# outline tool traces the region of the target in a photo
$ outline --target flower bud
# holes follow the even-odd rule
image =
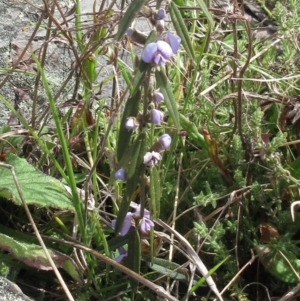
[[[131,117],[129,118],[128,118],[125,124],[125,128],[129,130],[134,130],[138,128],[139,127],[139,123],[137,122],[136,118]]]
[[[156,109],[152,109],[150,118],[150,122],[153,124],[159,124],[163,121],[164,115],[165,114],[161,111]]]
[[[123,168],[120,169],[115,172],[115,175],[114,175],[117,180],[126,181],[126,174]]]
[[[166,12],[164,8],[160,8],[157,13],[157,20],[161,20],[165,18],[166,16]]]
[[[155,90],[153,94],[154,98],[154,102],[159,103],[164,100],[164,97],[162,93],[157,90],[156,91]]]
[[[164,31],[164,27],[165,23],[164,20],[157,20],[155,26],[158,33],[160,34]]]
[[[171,139],[170,135],[166,134],[162,134],[164,135],[160,136],[158,140],[161,146],[161,150],[166,150],[171,144],[172,139]]]

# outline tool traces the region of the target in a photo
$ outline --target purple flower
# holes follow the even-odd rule
[[[166,150],[170,145],[172,140],[170,136],[171,135],[165,134],[164,134],[160,136],[158,140],[161,146],[161,150]]]
[[[134,31],[134,29],[130,27],[129,27],[126,32],[127,36],[131,37],[133,35]]]
[[[115,172],[115,175],[114,175],[117,180],[126,181],[126,174],[123,168],[120,169]]]
[[[148,152],[145,154],[143,163],[146,165],[150,167],[152,167],[158,164],[158,163],[162,158],[160,154],[158,152],[152,151],[153,152]]]
[[[152,109],[151,111],[150,122],[153,124],[159,124],[163,121],[164,115],[165,114],[161,111],[156,109]]]
[[[131,226],[131,222],[133,214],[134,213],[129,212],[127,213],[122,226],[121,230],[120,235],[123,236],[127,234]],[[116,219],[115,219],[111,221],[111,225],[115,230],[116,223]]]
[[[142,53],[142,60],[147,63],[155,63],[153,64],[164,66],[166,63],[171,57],[173,53],[171,46],[167,43],[163,41],[159,41],[155,43],[149,43],[144,49]]]
[[[154,225],[153,221],[150,220],[150,212],[146,209],[144,209],[144,215],[142,221],[140,225],[140,229],[142,233],[148,233]],[[139,217],[140,215],[140,205],[138,205],[135,212],[134,217]]]
[[[166,12],[164,8],[160,8],[157,13],[157,20],[161,20],[165,18],[166,16]]]
[[[132,219],[135,219],[140,218],[140,205],[138,205],[135,213],[129,212],[127,213],[122,226],[121,230],[120,235],[123,236],[127,234],[131,226]],[[150,212],[146,209],[144,209],[144,215],[141,222],[140,227],[141,232],[146,233],[148,233],[150,231],[151,227],[154,227],[154,223],[150,220]],[[116,224],[116,219],[115,219],[111,221],[111,224],[112,228],[115,228]]]
[[[154,101],[157,103],[159,103],[164,100],[164,97],[162,93],[157,90],[158,91],[154,91],[153,95],[154,97]]]
[[[178,50],[180,46],[181,38],[178,36],[173,34],[169,31],[168,31],[165,38],[167,42],[168,42],[171,47],[173,53],[176,53]]]
[[[139,127],[139,123],[137,122],[136,118],[131,117],[129,118],[128,118],[125,124],[125,128],[129,130],[134,130],[138,128]]]
[[[118,247],[119,254],[114,260],[119,263],[128,255],[127,251],[122,247],[120,247],[119,249]]]

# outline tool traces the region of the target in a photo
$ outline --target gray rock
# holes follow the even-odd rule
[[[32,299],[23,294],[20,288],[14,283],[3,277],[0,277],[0,300],[3,301],[32,301]]]

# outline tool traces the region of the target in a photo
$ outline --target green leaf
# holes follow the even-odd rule
[[[172,21],[172,23],[178,35],[180,36],[182,45],[189,56],[190,58],[194,60],[195,58],[193,47],[190,39],[188,29],[186,28],[186,24],[183,19],[179,10],[176,5],[172,0],[169,4],[169,10]]]
[[[62,183],[54,178],[46,175],[31,165],[24,159],[22,159],[11,153],[5,163],[13,166],[19,183],[24,195],[25,200],[28,205],[33,204],[39,207],[50,207],[74,211],[74,207],[71,199],[71,195],[67,193]],[[22,202],[20,198],[16,187],[10,169],[0,167],[0,197],[13,201],[17,205],[22,205]]]
[[[196,146],[200,147],[201,146],[202,148],[207,150],[207,145],[202,134],[199,133],[199,131],[194,122],[190,121],[187,117],[182,114],[179,114],[180,118],[180,123],[182,127],[187,133],[189,137],[190,138],[191,138],[196,145]]]
[[[0,249],[4,251],[9,252],[14,259],[27,265],[38,270],[52,270],[51,264],[49,262],[41,246],[35,243],[35,239],[27,234],[22,233],[0,226]],[[58,268],[62,268],[76,281],[82,281],[80,274],[78,273],[78,269],[73,259],[66,255],[60,252],[47,248],[55,264]]]
[[[125,13],[118,27],[118,31],[116,35],[116,39],[119,40],[121,39],[126,32],[128,28],[129,28],[137,13],[138,12],[140,11],[142,7],[146,2],[148,0],[133,0],[130,4]]]
[[[152,264],[150,263],[148,264],[151,269],[159,273],[174,279],[182,281],[187,282],[188,277],[189,273],[187,268],[182,268],[179,264],[160,258],[153,258],[153,262]]]
[[[212,16],[210,12],[209,12],[205,3],[203,0],[197,0],[198,4],[202,10],[208,21],[210,26],[213,27],[214,25],[214,21]]]
[[[132,231],[130,234],[128,242],[128,254],[127,258],[128,268],[135,272],[139,274],[140,272],[141,252],[141,244],[140,237],[138,231]],[[138,281],[134,280],[134,278],[130,278],[131,286],[134,292],[135,291],[136,291],[138,287]]]
[[[139,110],[139,106],[141,99],[141,91],[142,90],[138,89],[135,94],[130,97],[126,102],[126,104],[123,113],[118,135],[117,146],[117,158],[118,162],[120,162],[123,155],[127,153],[126,150],[130,141],[133,131],[129,131],[129,130],[125,128],[125,124],[128,118],[131,117],[136,117]]]
[[[160,209],[161,188],[160,185],[160,178],[156,167],[153,167],[150,172],[150,204],[151,212],[153,216],[153,218],[157,218],[159,217]]]
[[[267,245],[260,244],[262,245],[258,245],[253,249],[258,253],[259,259],[262,264],[268,272],[278,279],[284,282],[289,283],[299,283],[300,279],[300,260],[295,257],[294,253],[286,251],[275,251],[271,250]]]
[[[198,289],[201,285],[205,283],[205,277],[203,277],[199,279],[194,285],[189,292],[189,296],[190,295],[196,291],[196,289]],[[215,273],[221,265],[222,265],[231,257],[229,256],[228,256],[220,262],[211,269],[209,271],[209,275],[211,275]]]
[[[176,102],[171,88],[168,82],[168,80],[166,76],[162,70],[155,72],[156,79],[157,85],[160,89],[160,91],[164,96],[164,102],[167,108],[170,115],[173,120],[178,131],[180,130],[180,122],[179,115]]]

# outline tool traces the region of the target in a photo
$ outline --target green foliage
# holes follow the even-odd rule
[[[40,207],[56,208],[74,211],[74,207],[72,201],[72,197],[66,190],[61,182],[54,178],[46,175],[42,173],[31,165],[24,159],[19,158],[15,155],[11,154],[7,159],[6,163],[14,167],[19,183],[24,195],[27,204],[33,204]],[[10,169],[0,168],[0,175],[1,179],[0,188],[0,197],[11,201],[20,206],[22,206],[22,202],[18,191],[10,171]],[[41,191],[41,186],[42,188],[42,194]]]
[[[221,301],[234,297],[253,301],[258,295],[244,289],[254,282],[268,287],[272,298],[283,294],[300,279],[299,215],[296,211],[296,223],[291,220],[290,206],[299,200],[300,159],[299,138],[299,46],[300,0],[277,1],[273,9],[261,1],[262,12],[270,16],[268,21],[278,29],[278,35],[264,39],[246,30],[250,24],[243,16],[220,9],[209,9],[203,0],[196,1],[197,6],[189,1],[156,2],[156,9],[147,1],[134,0],[127,5],[123,0],[120,10],[105,9],[96,1],[87,18],[81,12],[80,1],[76,1],[75,27],[57,28],[61,38],[65,38],[75,59],[74,68],[79,80],[72,92],[72,100],[82,100],[84,110],[60,114],[60,104],[51,90],[41,59],[33,56],[49,101],[52,122],[46,126],[28,122],[9,101],[0,94],[0,101],[19,119],[22,129],[7,125],[0,128],[0,162],[13,166],[27,205],[40,233],[44,235],[47,247],[59,268],[68,274],[64,279],[68,287],[77,282],[76,300],[112,299],[135,300],[179,299],[202,298],[212,290]],[[0,274],[6,276],[19,264],[30,276],[43,267],[50,269],[45,255],[33,236],[20,196],[10,170],[0,164],[1,229],[0,242],[3,258]],[[140,54],[145,46],[165,39],[166,29],[181,36],[181,48],[162,66],[145,63]],[[134,24],[146,18],[152,27],[142,29],[144,45],[125,34],[129,26],[137,30]],[[166,8],[171,20],[162,33],[156,29],[159,8]],[[56,278],[48,272],[36,286],[47,283],[46,289],[51,290],[57,285]],[[160,124],[153,124],[151,113],[153,109],[163,111],[164,117]],[[164,150],[158,138],[167,133],[173,142]],[[135,119],[138,125],[135,131],[130,131],[124,126],[130,117]],[[112,68],[108,77],[98,70],[104,59],[108,61],[107,69]],[[127,179],[116,180],[113,175],[122,167]],[[165,99],[159,103],[153,96],[159,91]],[[47,26],[49,38],[54,36],[53,25]],[[253,249],[257,254],[260,265],[253,263]],[[121,256],[128,252],[119,265],[113,260]],[[145,158],[146,153],[155,157],[149,164]],[[122,57],[122,53],[129,53],[133,62]],[[145,222],[156,225],[145,231]],[[217,294],[230,282],[223,296]],[[66,191],[63,182],[70,186],[72,195]],[[121,233],[125,224],[129,227],[127,233]],[[17,278],[26,278],[17,270]],[[139,204],[140,214],[134,215]],[[14,77],[18,72],[10,70]],[[252,28],[257,25],[253,19]],[[236,277],[243,267],[243,273]]]

